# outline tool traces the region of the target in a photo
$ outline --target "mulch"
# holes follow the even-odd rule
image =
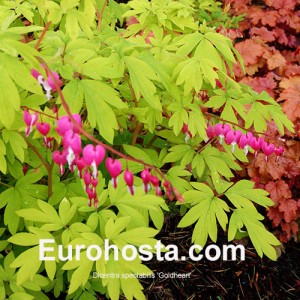
[[[274,262],[265,257],[261,259],[256,253],[250,242],[247,240],[245,261],[226,261],[218,260],[213,262],[205,259],[195,262],[190,260],[182,261],[158,261],[154,259],[147,263],[148,267],[154,272],[156,278],[144,278],[140,280],[144,287],[144,292],[149,300],[156,299],[186,299],[190,300],[195,299],[273,299],[300,299],[300,244],[292,241],[282,247],[282,253],[278,260]],[[188,250],[191,245],[192,227],[180,229],[175,227],[178,222],[178,217],[173,217],[167,221],[163,229],[158,237],[164,245],[176,244],[178,247],[180,255],[188,255]],[[191,273],[190,278],[161,278],[166,276],[159,276],[160,272],[165,274],[170,273]],[[217,245],[229,244],[225,234],[220,233],[220,237],[218,238]]]

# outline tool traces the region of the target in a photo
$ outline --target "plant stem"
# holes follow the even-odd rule
[[[158,137],[157,135],[154,135],[146,146],[145,148],[149,148]]]
[[[20,134],[24,139],[27,144],[33,151],[38,157],[40,159],[42,163],[45,167],[48,173],[49,173],[50,169],[50,166],[41,155],[37,150],[32,143],[28,141],[29,140],[24,137],[24,136]]]
[[[31,142],[27,141],[29,140],[24,137],[24,136],[20,134],[24,139],[27,144],[39,158],[46,169],[47,170],[48,180],[48,197],[49,199],[52,194],[52,188],[53,182],[52,173],[54,165],[54,161],[52,160],[51,164],[49,165],[46,161],[41,155]]]
[[[52,116],[43,112],[44,111],[41,111],[27,107],[28,106],[21,106],[22,109],[30,110],[31,111],[36,112],[41,115],[44,115],[50,118],[57,119],[57,117]]]
[[[97,27],[98,31],[100,31],[101,30],[103,15],[106,5],[107,7],[108,0],[105,0],[101,10],[102,11],[97,13],[98,22]]]
[[[48,22],[47,22],[37,42],[35,46],[35,49],[38,50],[41,42],[45,35],[47,31],[51,24],[51,21],[50,21]]]
[[[139,133],[143,127],[143,124],[139,123],[135,126],[135,128],[132,139],[131,144],[133,147],[136,143],[137,139]]]
[[[50,198],[52,194],[53,179],[53,175],[52,170],[53,172],[53,168],[54,164],[53,166],[52,162],[48,172],[48,198]]]
[[[5,183],[4,183],[1,181],[0,180],[0,185],[5,186],[9,188],[13,187],[9,185]]]

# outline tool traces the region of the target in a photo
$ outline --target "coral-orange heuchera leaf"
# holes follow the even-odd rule
[[[283,217],[283,213],[278,210],[277,208],[273,208],[271,207],[268,212],[267,215],[268,216],[270,220],[272,220],[274,226],[279,226],[282,221]]]
[[[245,65],[247,66],[252,64],[256,64],[258,62],[258,58],[262,56],[264,52],[264,47],[258,43],[253,40],[248,39],[239,43],[235,46],[236,48],[243,57]]]
[[[287,222],[291,222],[291,221],[296,219],[297,212],[298,208],[297,202],[296,201],[292,199],[287,199],[289,200],[283,201],[279,204],[279,211],[283,212],[284,216],[284,220]]]
[[[283,180],[279,180],[277,181],[271,181],[266,184],[265,189],[270,193],[270,197],[274,202],[276,207],[279,205],[282,200],[285,200],[291,198],[292,195],[289,186]]]

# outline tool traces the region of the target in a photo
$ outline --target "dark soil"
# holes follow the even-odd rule
[[[154,259],[148,263],[148,267],[155,273],[155,278],[151,278],[139,279],[145,288],[144,292],[149,300],[154,299],[235,299],[300,299],[300,244],[293,242],[284,245],[281,256],[276,262],[272,261],[265,257],[261,259],[247,240],[245,240],[246,246],[246,256],[245,261],[229,261],[225,262],[220,259],[214,262],[204,259],[198,262],[190,261],[192,260],[167,262]],[[191,244],[192,228],[186,228],[182,229],[176,228],[179,219],[175,217],[168,220],[158,239],[160,239],[164,245],[177,244],[179,251],[179,256],[184,255],[188,256],[188,251]],[[190,278],[161,278],[160,272],[165,274],[170,273],[191,273]],[[225,235],[219,237],[217,245],[229,244]]]

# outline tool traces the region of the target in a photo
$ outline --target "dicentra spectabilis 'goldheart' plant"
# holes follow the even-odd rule
[[[1,247],[2,253],[7,253],[2,268],[16,273],[8,279],[0,277],[0,291],[4,297],[50,299],[65,297],[69,299],[107,298],[118,300],[123,293],[126,299],[145,299],[141,285],[135,273],[149,274],[153,273],[138,258],[129,263],[122,258],[116,262],[111,248],[108,260],[89,261],[86,257],[87,249],[82,249],[79,261],[73,259],[74,252],[62,261],[57,255],[50,261],[39,260],[39,239],[53,240],[53,254],[59,245],[63,245],[62,256],[70,245],[88,245],[96,243],[104,254],[104,240],[108,239],[121,255],[123,245],[130,244],[135,247],[146,244],[155,249],[156,235],[164,225],[169,208],[169,201],[173,201],[172,211],[180,220],[178,227],[186,227],[195,223],[191,241],[204,247],[209,239],[216,243],[220,229],[227,233],[229,242],[239,237],[241,231],[248,235],[258,254],[276,260],[276,248],[280,243],[267,229],[259,212],[267,211],[273,203],[265,190],[254,188],[254,182],[246,179],[236,180],[236,172],[251,159],[258,160],[262,155],[269,163],[280,163],[285,154],[283,140],[270,141],[267,129],[271,123],[282,137],[287,129],[293,132],[293,127],[274,100],[263,92],[259,94],[235,81],[233,76],[234,64],[243,62],[229,39],[217,32],[216,28],[235,26],[240,18],[229,19],[226,10],[210,2],[195,1],[133,0],[124,5],[109,1],[30,1],[5,1],[1,7],[8,7],[9,14],[0,14],[1,32],[0,62],[1,72],[0,93],[0,172],[4,174],[0,192],[0,206],[4,213],[1,228],[5,228],[4,236],[7,240]],[[130,280],[122,278],[90,278],[93,272],[132,275]],[[31,25],[22,25],[26,17]]]

